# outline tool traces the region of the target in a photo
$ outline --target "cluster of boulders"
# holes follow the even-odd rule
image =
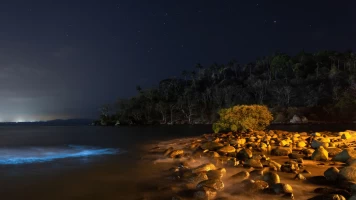
[[[173,199],[193,199],[206,200],[218,198],[225,199],[217,194],[223,190],[233,195],[255,195],[259,194],[276,195],[288,199],[294,199],[292,186],[281,181],[278,173],[294,173],[294,180],[305,180],[327,186],[315,190],[319,195],[311,199],[349,199],[356,200],[356,152],[353,146],[353,141],[356,137],[356,132],[350,131],[335,133],[328,132],[311,134],[269,130],[271,131],[258,131],[247,133],[232,133],[206,134],[199,138],[193,140],[180,149],[169,148],[165,150],[164,155],[180,163],[171,169],[170,177],[175,185],[179,185],[179,191],[191,191],[186,193],[178,193],[174,195]],[[349,166],[339,168],[331,167],[324,172],[324,176],[311,176],[304,164],[305,160],[314,160],[315,164],[332,165],[341,162]],[[241,168],[240,172],[226,177],[227,171],[231,168]],[[284,156],[289,158],[287,162],[279,163],[274,159],[279,156]],[[193,167],[200,160],[204,160],[204,164]],[[224,181],[230,182],[228,187],[224,186]]]

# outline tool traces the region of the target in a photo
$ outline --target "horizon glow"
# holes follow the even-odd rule
[[[0,148],[0,165],[10,165],[25,164],[36,163],[49,162],[57,159],[74,158],[86,157],[104,155],[111,155],[123,153],[120,149],[112,148],[100,148],[88,146],[76,145],[70,145],[63,147],[38,147],[16,148]]]

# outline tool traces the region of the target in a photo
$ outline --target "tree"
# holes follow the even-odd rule
[[[227,109],[223,109],[219,111],[220,118],[217,122],[213,124],[213,129],[215,133],[222,131],[241,131],[243,132],[251,130],[264,130],[270,123],[273,119],[272,115],[266,106],[256,105],[243,105],[239,106],[235,106]]]

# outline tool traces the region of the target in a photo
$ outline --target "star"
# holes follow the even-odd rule
[[[275,19],[274,23],[276,24],[277,22]]]
[[[165,16],[168,16],[168,13],[165,13]]]

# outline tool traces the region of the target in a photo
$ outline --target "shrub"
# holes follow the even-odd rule
[[[272,115],[266,106],[258,105],[242,105],[240,106],[235,106],[231,108],[225,109],[221,109],[219,112],[220,118],[217,122],[213,124],[213,130],[216,134],[221,131],[240,131],[244,132],[250,130],[264,130],[270,123],[273,119]]]

